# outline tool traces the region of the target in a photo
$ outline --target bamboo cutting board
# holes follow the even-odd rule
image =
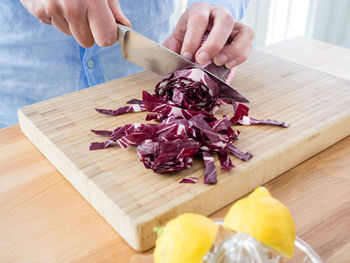
[[[131,113],[115,117],[101,115],[95,112],[94,108],[116,108],[125,105],[125,102],[133,98],[140,98],[142,89],[152,91],[159,78],[151,73],[145,72],[59,97],[22,108],[19,112],[20,125],[23,132],[85,198],[119,233],[134,249],[142,251],[154,246],[155,235],[152,230],[154,226],[159,226],[179,214],[190,211],[208,215],[250,191],[257,186],[263,184],[350,134],[350,82],[261,52],[253,52],[249,60],[239,67],[233,82],[234,86],[250,99],[250,116],[265,119],[269,118],[292,123],[288,129],[265,126],[235,127],[241,131],[237,145],[239,149],[252,152],[254,156],[249,162],[242,162],[232,157],[235,168],[230,171],[218,171],[218,184],[214,186],[203,184],[204,165],[198,159],[191,168],[173,175],[160,175],[144,168],[134,148],[126,150],[116,147],[98,151],[88,151],[89,142],[106,139],[90,133],[90,129],[111,129],[129,123],[144,122],[145,113]],[[179,184],[178,180],[186,176],[201,177],[198,184]],[[223,107],[220,113],[233,115],[230,107]],[[221,167],[216,160],[216,167]]]

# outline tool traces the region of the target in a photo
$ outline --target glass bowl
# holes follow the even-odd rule
[[[283,257],[269,248],[245,233],[234,233],[223,228],[223,219],[214,219],[215,221],[220,227],[216,240],[212,249],[207,254],[203,260],[203,263],[234,263],[238,262],[243,263],[256,263],[260,262],[269,263],[297,263],[323,263],[322,259],[319,256],[309,245],[300,238],[296,237],[293,257],[290,259]]]

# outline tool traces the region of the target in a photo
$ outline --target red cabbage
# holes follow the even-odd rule
[[[219,152],[217,153],[218,155],[222,171],[223,170],[228,170],[235,167],[232,163],[232,162],[229,155],[227,151],[222,151],[224,152]]]
[[[218,98],[219,94],[218,89],[218,85],[204,72],[196,67],[190,70],[186,69],[174,72],[174,73],[166,77],[160,82],[157,85],[155,89],[155,95],[160,98],[166,103],[172,102],[175,106],[192,111],[198,111],[213,112],[219,107]]]
[[[291,124],[284,122],[279,122],[281,121],[266,119],[268,120],[261,120],[246,116],[243,116],[243,117],[241,120],[237,121],[237,124],[244,125],[266,125],[279,126],[285,128],[289,126]]]
[[[268,125],[284,127],[285,128],[289,126],[289,123],[282,122],[275,120],[261,120],[250,117],[248,117],[249,108],[246,106],[242,104],[238,104],[237,108],[236,108],[234,116],[230,119],[233,124],[246,125]]]
[[[186,138],[188,139],[163,140],[162,139],[146,140],[141,144],[137,146],[137,151],[146,168],[152,169],[156,172],[161,173],[165,173],[182,170],[191,167],[193,161],[193,157],[197,152],[201,144],[190,138]]]
[[[147,111],[146,121],[154,120],[157,124],[144,123],[127,124],[112,131],[100,130],[91,130],[94,134],[110,137],[105,142],[94,142],[90,144],[90,150],[104,149],[117,143],[123,148],[136,146],[139,156],[145,167],[159,173],[168,173],[190,168],[195,157],[202,157],[205,167],[204,184],[217,184],[217,172],[214,162],[213,153],[217,154],[222,170],[228,170],[235,167],[230,158],[230,154],[243,161],[248,161],[253,155],[249,152],[241,152],[234,144],[238,139],[239,131],[233,129],[231,125],[254,125],[259,124],[274,125],[282,127],[288,127],[287,123],[271,120],[260,120],[248,117],[249,108],[242,104],[238,104],[232,100],[219,98],[219,85],[200,69],[192,68],[177,71],[164,77],[156,86],[153,94],[143,91],[142,100],[134,99],[126,103],[132,104],[115,110],[95,109],[100,113],[114,116],[130,112]],[[224,67],[218,67],[209,62],[204,68],[230,82],[234,72]],[[223,104],[232,104],[234,112],[232,119],[225,115],[220,118],[215,117],[213,113]],[[184,178],[178,183],[196,183],[199,178]]]
[[[95,108],[96,111],[102,114],[108,115],[115,116],[125,113],[134,112],[140,112],[145,110],[145,108],[143,104],[133,104],[133,105],[122,107],[115,110],[101,109]]]
[[[179,183],[196,183],[198,182],[198,178],[194,177],[187,177],[183,178],[180,182],[179,180]]]
[[[205,166],[204,183],[207,184],[216,184],[217,182],[217,171],[214,162],[214,157],[212,157],[210,153],[206,152],[202,152],[203,159]]]

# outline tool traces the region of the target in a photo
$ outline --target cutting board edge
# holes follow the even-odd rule
[[[35,129],[37,134],[43,134],[26,115],[25,112],[25,107],[19,109],[17,114],[21,131],[50,162],[75,189],[78,193],[82,195],[87,202],[99,213],[101,217],[109,223],[123,238],[127,243],[137,251],[142,251],[144,250],[141,245],[138,231],[138,227],[133,220],[126,214],[113,202],[81,171],[73,164],[71,168],[75,170],[75,173],[71,173],[65,168],[59,164],[59,158],[52,154],[54,152],[59,156],[63,157],[68,163],[72,162],[45,136],[39,139],[36,139],[35,133],[30,131]],[[123,216],[124,222],[123,224],[119,224],[121,220],[115,221],[118,217],[116,210]],[[85,181],[86,185],[81,184],[81,180]],[[45,144],[51,149],[45,149]],[[107,213],[104,211],[114,211],[111,213]],[[100,196],[95,196],[97,191]],[[69,175],[74,174],[75,178]],[[27,126],[31,126],[31,128],[27,128]],[[81,179],[77,179],[78,175]],[[91,190],[94,189],[95,193]]]

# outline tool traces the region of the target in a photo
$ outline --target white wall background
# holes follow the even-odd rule
[[[254,28],[256,35],[254,44],[256,47],[270,44],[294,37],[303,36],[316,39],[350,48],[350,0],[251,0],[245,17],[243,21]]]

